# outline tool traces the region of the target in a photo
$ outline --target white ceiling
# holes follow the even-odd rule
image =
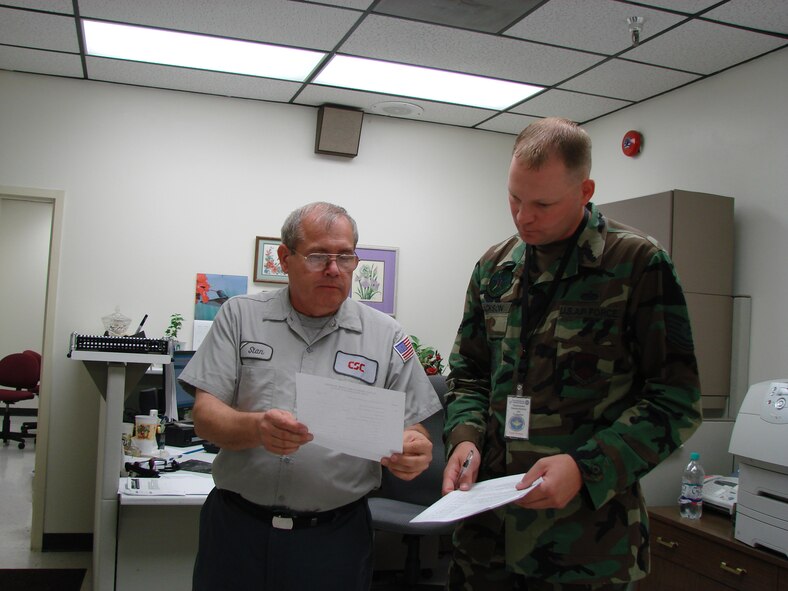
[[[402,102],[420,107],[405,116],[426,121],[516,134],[534,118],[556,115],[584,123],[718,73],[788,45],[788,0],[775,0],[431,0],[0,0],[0,69],[132,85],[313,106],[331,103],[389,116],[402,116]],[[326,61],[334,54],[354,55],[480,75],[544,86],[545,91],[503,112],[303,83],[86,56],[80,20],[84,18],[109,21],[327,51]],[[645,18],[639,45],[633,45],[626,18],[636,16]]]

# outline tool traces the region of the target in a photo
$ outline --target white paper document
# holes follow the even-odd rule
[[[528,488],[521,490],[515,488],[516,484],[522,480],[524,474],[518,474],[480,482],[473,485],[471,489],[467,491],[456,490],[449,493],[411,520],[412,523],[425,522],[449,522],[459,520],[472,515],[501,506],[522,498],[539,485],[542,481],[541,476]]]
[[[207,495],[214,487],[213,478],[190,477],[175,478],[171,477],[161,478],[142,478],[130,476],[120,481],[119,493],[127,495],[170,496],[201,495]]]
[[[405,393],[344,381],[298,373],[296,377],[296,405],[298,421],[306,425],[314,436],[312,443],[356,457],[377,461],[396,452],[402,452],[404,425]]]

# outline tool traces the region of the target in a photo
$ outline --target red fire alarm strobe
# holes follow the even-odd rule
[[[622,150],[625,155],[629,157],[633,157],[640,153],[642,145],[642,134],[634,130],[629,130],[624,136],[622,142]]]

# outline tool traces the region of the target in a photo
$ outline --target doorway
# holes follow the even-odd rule
[[[51,389],[51,363],[60,245],[65,194],[61,191],[16,187],[0,186],[0,274],[3,284],[2,306],[0,306],[0,355],[31,348],[42,353],[41,385],[39,399],[32,406],[37,408],[35,476],[33,486],[31,538],[31,549],[40,550],[42,545],[49,418],[48,414]]]

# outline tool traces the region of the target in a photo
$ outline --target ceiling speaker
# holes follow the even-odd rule
[[[325,154],[349,157],[355,157],[358,153],[363,115],[363,111],[350,108],[325,105],[318,108],[317,127],[315,145],[315,152],[319,154]]]

